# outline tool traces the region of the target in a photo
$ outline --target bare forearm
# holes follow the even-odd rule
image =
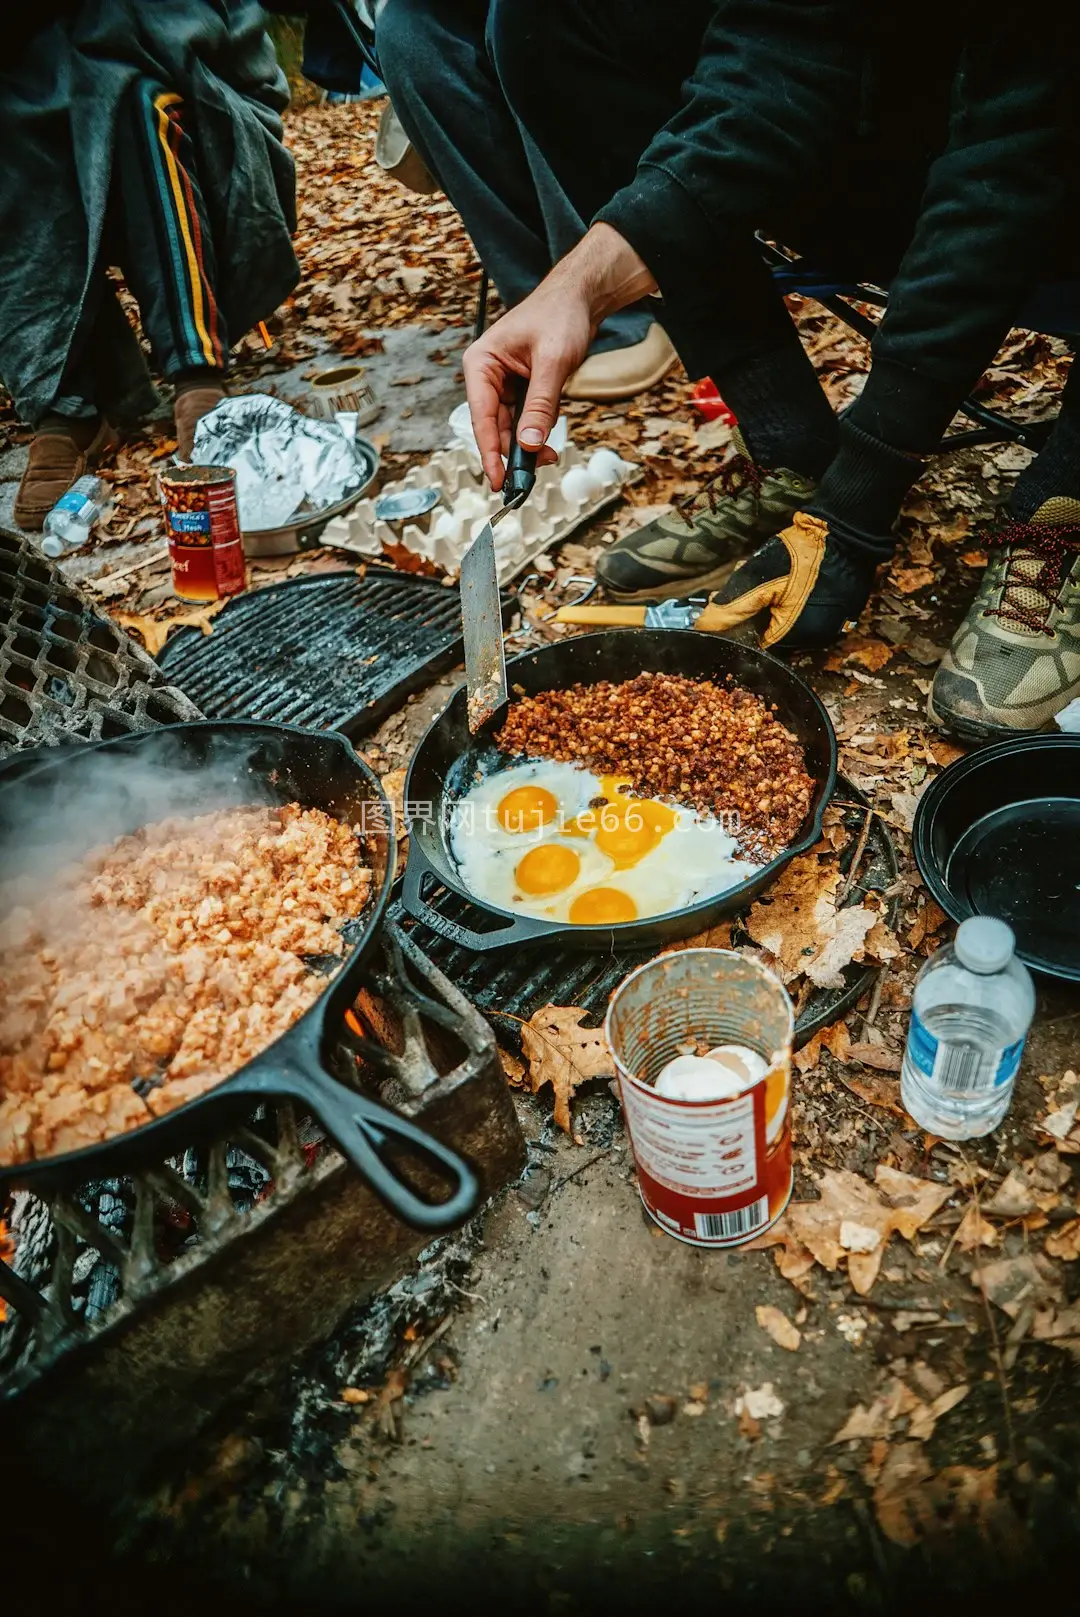
[[[594,328],[605,318],[657,289],[655,281],[645,264],[626,239],[608,224],[599,223],[592,226],[577,246],[558,263],[548,278],[549,286],[562,288],[584,300],[588,307],[590,320]]]

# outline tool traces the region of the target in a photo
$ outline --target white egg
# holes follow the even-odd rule
[[[625,464],[615,451],[609,448],[599,448],[593,452],[588,461],[588,470],[603,485],[621,482],[624,475]]]
[[[451,851],[460,864],[469,846],[526,848],[533,842],[558,834],[562,827],[582,813],[601,792],[600,778],[574,764],[545,760],[529,760],[489,775],[472,785],[453,805],[450,827]],[[531,806],[527,794],[506,811],[507,825],[500,816],[500,807],[515,792],[547,794]]]
[[[560,482],[560,490],[567,502],[573,505],[585,505],[595,497],[601,486],[599,480],[592,477],[585,466],[577,465],[569,468],[563,475]]]

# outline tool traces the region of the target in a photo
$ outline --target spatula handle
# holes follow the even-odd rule
[[[527,395],[528,381],[525,377],[515,377],[515,402],[509,452],[502,493],[504,505],[519,504],[529,495],[535,483],[537,454],[522,447],[518,441],[518,430]]]

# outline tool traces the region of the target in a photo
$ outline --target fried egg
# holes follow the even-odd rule
[[[685,807],[634,796],[626,778],[598,776],[575,764],[531,759],[481,779],[454,804],[449,843],[464,886],[478,899],[502,911],[583,925],[613,926],[679,910],[738,884],[758,867],[739,857],[736,839],[713,817]]]

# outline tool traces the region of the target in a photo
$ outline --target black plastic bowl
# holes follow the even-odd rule
[[[468,730],[465,687],[460,687],[420,742],[410,766],[405,792],[406,805],[429,805],[431,813],[412,820],[402,900],[407,912],[445,938],[478,951],[553,938],[580,949],[607,952],[670,942],[702,930],[724,916],[736,915],[773,882],[786,863],[820,839],[822,816],[836,780],[836,741],[828,715],[813,690],[779,659],[722,637],[693,631],[617,629],[608,632],[571,637],[512,659],[507,666],[510,691],[527,695],[580,683],[628,680],[644,670],[680,674],[699,679],[733,679],[776,708],[779,719],[801,742],[815,786],[807,816],[789,847],[740,884],[681,910],[612,926],[576,925],[503,912],[481,902],[463,888],[450,847],[447,807],[466,793],[477,777],[500,758],[493,738],[505,718],[501,712],[473,737]],[[450,920],[427,901],[427,891],[442,886],[469,901],[478,926],[471,928]]]
[[[1030,735],[1002,742],[969,755],[943,771],[921,796],[913,825],[913,855],[930,892],[948,915],[958,922],[974,914],[994,915],[1008,922],[1016,934],[1018,956],[1034,969],[1070,981],[1080,981],[1080,736]]]

